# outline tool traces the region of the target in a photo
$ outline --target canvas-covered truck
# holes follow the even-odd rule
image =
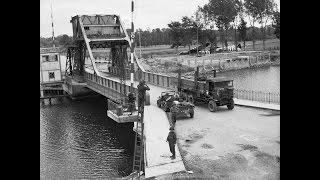
[[[206,103],[208,107],[211,112],[215,112],[218,106],[222,106],[226,105],[230,110],[234,108],[233,93],[234,88],[233,87],[233,81],[231,78],[223,77],[216,77],[216,70],[213,71],[213,77],[201,76],[199,74],[199,68],[198,66],[192,79],[181,78],[181,73],[178,73],[178,77],[171,77],[171,85],[176,86],[179,92],[184,93],[188,101],[195,105]]]

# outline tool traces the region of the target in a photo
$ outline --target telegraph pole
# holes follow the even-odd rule
[[[53,47],[55,47],[54,40],[55,40],[54,31],[53,19],[52,6],[52,2],[51,4],[51,18],[52,24],[51,22],[52,30],[52,37]]]
[[[130,92],[133,92],[133,87],[134,71],[134,25],[133,20],[134,4],[134,0],[132,0],[131,5],[131,80],[130,78],[131,82],[131,85]]]
[[[141,35],[140,34],[141,30],[140,28],[139,34],[139,38],[140,52],[140,59],[142,57],[141,50]]]

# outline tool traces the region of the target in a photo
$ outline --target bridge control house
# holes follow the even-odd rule
[[[62,74],[60,56],[60,49],[58,48],[40,48],[40,83],[41,85],[52,84],[58,84],[62,82]]]
[[[48,98],[51,104],[51,98],[57,97],[62,95],[64,94],[62,86],[63,82],[60,54],[61,50],[58,48],[51,47],[53,48],[40,48],[40,99],[44,98],[42,99]]]

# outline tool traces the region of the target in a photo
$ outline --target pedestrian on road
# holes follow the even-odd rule
[[[168,142],[170,150],[170,151],[172,154],[171,159],[175,159],[176,155],[175,157],[175,149],[176,139],[177,141],[176,135],[174,131],[174,127],[170,127],[169,131],[170,129],[170,131],[167,138],[166,142]]]

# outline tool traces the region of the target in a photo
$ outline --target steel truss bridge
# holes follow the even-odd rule
[[[149,84],[158,85],[151,89],[147,98],[146,102],[154,101],[154,98],[159,96],[159,91],[164,91],[169,88],[175,88],[170,85],[170,77],[162,75],[145,72],[136,55],[134,53],[134,63],[130,62],[128,56],[127,49],[132,47],[129,36],[119,16],[117,15],[78,15],[71,18],[73,33],[74,44],[67,49],[66,78],[62,88],[71,96],[76,97],[85,94],[89,89],[98,93],[108,98],[108,106],[107,115],[118,123],[134,122],[135,126],[134,129],[140,137],[136,138],[133,167],[133,171],[136,171],[140,176],[140,171],[143,171],[146,178],[163,174],[177,172],[185,170],[178,148],[176,146],[177,157],[174,161],[164,156],[168,151],[168,146],[165,139],[169,131],[170,124],[164,111],[154,106],[154,102],[144,108],[144,113],[140,114],[136,112],[129,116],[126,110],[126,100],[129,92],[134,92],[137,96],[137,86],[140,80],[144,80]],[[96,62],[95,54],[103,52],[107,55],[109,62],[107,70],[102,71]],[[129,79],[130,73],[134,73],[134,81],[132,85]],[[147,133],[156,129],[161,130],[157,133]]]

